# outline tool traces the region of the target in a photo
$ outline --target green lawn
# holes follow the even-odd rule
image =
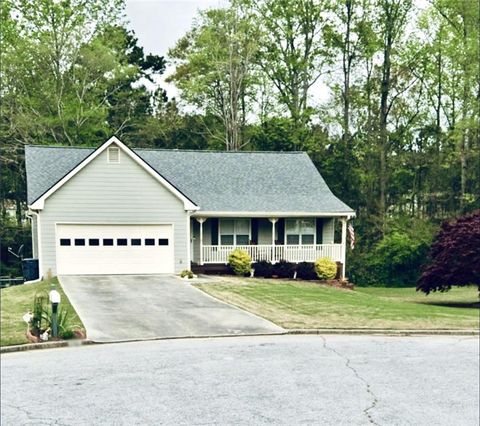
[[[37,292],[44,292],[48,293],[50,290],[50,283],[43,281],[38,283],[14,286],[6,288],[0,290],[1,319],[0,338],[0,346],[14,345],[28,343],[25,335],[27,326],[22,318],[25,313],[32,310],[34,297]],[[50,281],[56,284],[56,288],[62,296],[60,307],[66,308],[70,312],[70,316],[72,325],[77,325],[84,330],[83,325],[81,321],[65,295],[57,279],[54,278]]]
[[[454,288],[449,292],[426,295],[415,291],[415,288],[356,288],[355,291],[324,286],[309,282],[249,279],[231,277],[222,282],[197,285],[200,289],[213,296],[270,320],[285,328],[372,328],[395,329],[479,329],[478,291],[476,287]]]

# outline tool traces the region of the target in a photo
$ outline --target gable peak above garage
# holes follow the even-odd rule
[[[185,210],[190,211],[195,211],[199,209],[197,205],[151,166],[137,154],[123,143],[116,136],[112,136],[103,144],[91,153],[83,160],[40,196],[28,207],[33,210],[42,210],[46,199],[60,188],[96,158],[109,148],[118,148],[118,151],[115,150],[107,151],[107,161],[110,163],[121,162],[121,155],[126,155],[138,164],[148,173],[158,181],[183,202]]]

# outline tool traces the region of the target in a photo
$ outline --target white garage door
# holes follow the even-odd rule
[[[98,225],[76,224],[57,224],[56,243],[57,274],[61,275],[116,274],[142,274],[173,273],[174,269],[173,238],[173,225]]]

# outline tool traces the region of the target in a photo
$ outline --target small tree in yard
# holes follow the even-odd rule
[[[480,209],[472,213],[443,224],[431,247],[430,254],[431,262],[425,267],[416,288],[428,294],[432,291],[448,291],[453,286],[477,285],[480,290]]]

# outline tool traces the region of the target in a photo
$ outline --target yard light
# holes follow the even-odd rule
[[[58,331],[57,314],[58,304],[60,303],[61,297],[59,292],[55,290],[55,286],[56,285],[52,284],[52,289],[49,293],[49,299],[52,305],[52,337],[57,337],[58,335]]]

